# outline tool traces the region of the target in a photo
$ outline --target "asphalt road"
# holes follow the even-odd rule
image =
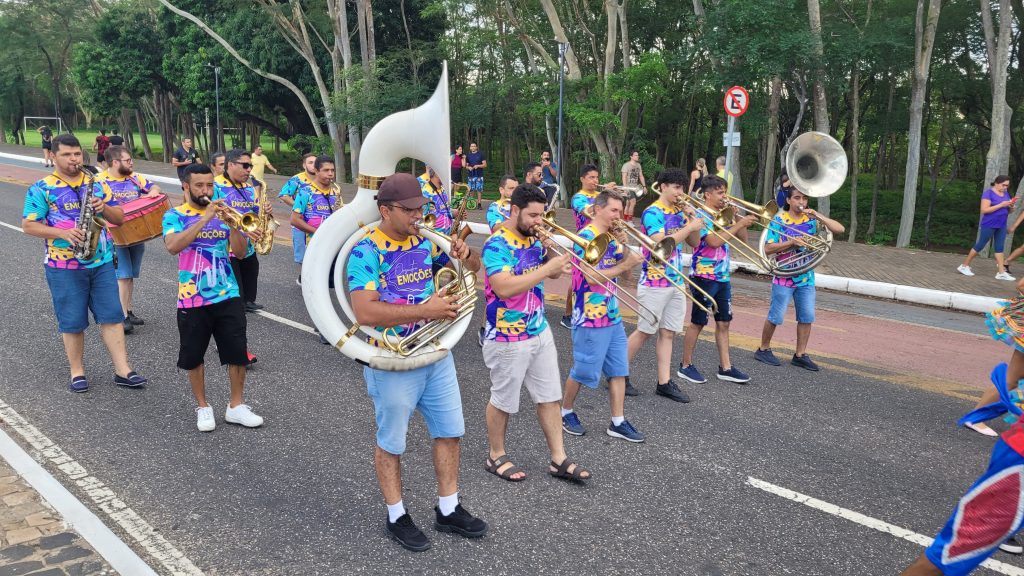
[[[151,379],[146,390],[120,390],[110,383],[111,366],[94,327],[87,335],[87,371],[94,388],[86,395],[66,391],[67,369],[41,267],[42,241],[2,226],[0,292],[4,293],[0,397],[96,476],[208,575],[368,574],[523,574],[559,571],[584,574],[872,575],[896,574],[922,550],[919,546],[750,486],[751,476],[931,537],[938,530],[956,500],[987,463],[992,441],[951,424],[972,405],[968,400],[904,385],[897,372],[829,369],[815,375],[789,366],[774,369],[749,360],[749,350],[732,350],[755,380],[748,387],[718,382],[685,386],[695,401],[683,406],[653,395],[654,349],[648,345],[635,360],[633,380],[645,393],[627,403],[627,416],[649,439],[637,446],[606,437],[607,397],[603,390],[582,392],[577,408],[589,434],[566,439],[570,455],[595,473],[588,486],[569,485],[545,475],[546,450],[528,398],[510,426],[508,452],[531,476],[519,485],[501,481],[482,470],[487,449],[484,415],[490,381],[471,333],[455,349],[466,418],[460,493],[466,508],[490,522],[491,532],[478,542],[435,532],[431,527],[435,493],[428,438],[420,417],[415,417],[403,466],[406,505],[435,545],[424,554],[407,553],[383,536],[385,514],[372,469],[374,418],[359,366],[304,332],[264,317],[249,315],[249,342],[259,361],[248,377],[247,401],[267,420],[263,429],[249,430],[222,424],[227,397],[226,375],[210,350],[207,393],[219,420],[215,433],[198,434],[186,374],[176,369],[177,335],[174,321],[176,262],[158,242],[148,243],[142,278],[136,285],[134,311],[148,322],[127,339],[134,368]],[[979,317],[823,293],[819,307],[867,319],[900,317],[905,323],[982,335]],[[260,301],[273,314],[310,326],[288,247],[280,246],[261,261]],[[0,183],[0,222],[18,226],[25,186]],[[713,346],[702,341],[697,356],[701,366],[713,366]],[[863,333],[864,343],[901,335],[882,329]],[[738,292],[763,295],[755,281],[738,280]],[[559,348],[563,376],[571,365],[568,345]],[[998,553],[997,560],[1024,567],[1020,558]],[[555,326],[556,341],[569,343],[568,332]],[[967,350],[949,362],[971,361]],[[88,502],[82,487],[67,486]]]

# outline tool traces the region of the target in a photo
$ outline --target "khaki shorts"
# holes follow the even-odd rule
[[[558,364],[558,358],[550,328],[546,328],[538,336],[525,340],[513,342],[502,342],[486,339],[483,346],[483,357],[485,365],[489,368],[492,383],[490,403],[503,412],[513,414],[519,411],[521,390],[524,384],[536,404],[560,401],[562,397],[561,379]]]
[[[651,311],[659,318],[658,325],[653,325],[641,316],[638,320],[637,329],[644,334],[655,334],[659,328],[678,333],[683,331],[687,298],[680,291],[673,287],[652,287],[637,285],[637,298],[640,303]]]

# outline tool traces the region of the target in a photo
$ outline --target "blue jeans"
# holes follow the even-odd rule
[[[795,302],[796,319],[799,324],[812,324],[815,319],[815,307],[816,291],[813,285],[797,287],[787,287],[776,284],[772,284],[770,309],[767,317],[768,321],[776,326],[782,326],[785,313],[791,299]]]
[[[364,367],[364,375],[368,393],[374,404],[377,429],[376,438],[378,447],[391,454],[400,455],[405,451],[409,420],[415,410],[419,409],[432,438],[461,438],[465,432],[460,392],[452,354],[448,354],[444,359],[427,366],[409,371],[393,372]]]
[[[295,262],[301,264],[303,261],[306,248],[306,236],[305,232],[293,227],[292,230],[293,257]]]
[[[113,264],[109,262],[93,268],[63,269],[44,267],[46,279],[50,290],[59,332],[72,334],[83,333],[89,325],[88,312],[92,312],[94,320],[97,324],[109,324],[118,323],[124,320]]]
[[[629,376],[627,348],[627,340],[624,328],[621,322],[613,325],[597,328],[578,327],[572,330],[574,364],[570,372],[570,378],[590,388],[597,388],[602,373],[608,378]]]
[[[692,281],[706,292],[713,299],[717,309],[714,315],[715,322],[730,322],[733,318],[731,307],[731,285],[729,281],[722,282],[690,276]],[[708,322],[708,312],[694,304],[691,310],[691,323],[700,326],[706,326]],[[702,294],[691,287],[691,293],[695,298],[699,299],[704,306],[710,308],[711,303]]]
[[[145,250],[145,244],[141,243],[128,247],[115,246],[116,258],[116,275],[118,279],[132,279],[140,277],[142,260]]]
[[[973,248],[975,252],[981,252],[990,240],[994,240],[993,249],[996,254],[1002,254],[1007,231],[1005,227],[1000,228],[982,227],[980,233],[978,241]]]

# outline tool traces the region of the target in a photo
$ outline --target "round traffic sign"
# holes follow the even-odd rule
[[[746,89],[740,86],[733,86],[726,91],[724,101],[724,107],[727,114],[734,117],[742,116],[747,110],[749,103],[749,95]]]

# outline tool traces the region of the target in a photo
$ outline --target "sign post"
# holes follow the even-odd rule
[[[726,141],[726,158],[725,175],[728,186],[729,182],[729,177],[732,173],[732,161],[734,142],[737,147],[739,144],[739,134],[735,132],[735,123],[737,118],[745,113],[749,105],[749,95],[745,88],[738,86],[733,86],[726,91],[724,99],[724,107],[729,118]]]

